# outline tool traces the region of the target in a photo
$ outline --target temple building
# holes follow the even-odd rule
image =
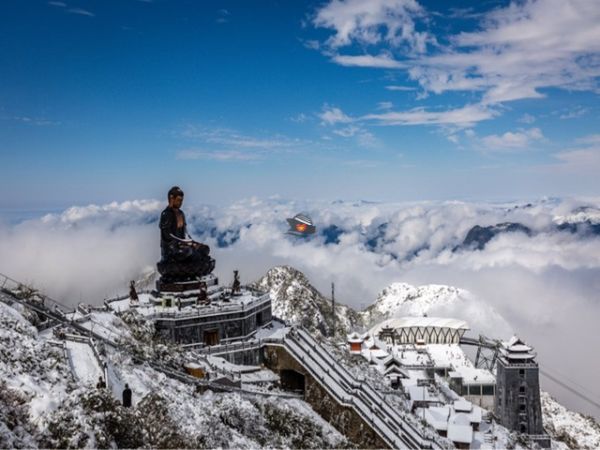
[[[240,285],[236,276],[231,287],[219,286],[217,277],[211,274],[203,277],[187,290],[180,292],[162,292],[154,291],[139,294],[137,302],[128,297],[106,301],[107,306],[115,312],[121,312],[127,309],[134,309],[144,318],[153,322],[158,337],[180,344],[211,346],[249,339],[262,327],[268,326],[272,320],[271,300],[268,293],[259,292]]]
[[[495,414],[499,419],[500,423],[509,429],[528,436],[531,441],[535,441],[544,448],[550,448],[550,439],[544,430],[542,420],[539,379],[539,368],[531,348],[515,336],[502,344],[498,360],[496,377],[497,383],[495,409]]]

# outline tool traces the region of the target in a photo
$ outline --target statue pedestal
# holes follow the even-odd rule
[[[156,281],[156,290],[160,293],[181,293],[189,291],[200,291],[202,283],[206,283],[206,287],[214,286],[218,285],[218,278],[212,274],[211,274],[191,280],[177,281],[172,281],[166,282],[162,281],[162,277]]]

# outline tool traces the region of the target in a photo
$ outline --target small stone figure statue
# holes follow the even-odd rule
[[[139,300],[138,295],[135,288],[135,281],[133,280],[131,281],[130,282],[130,288],[129,293],[130,301],[134,302],[138,302]]]
[[[238,270],[234,270],[234,279],[232,287],[232,295],[240,295],[241,293],[241,284],[239,280],[239,277]]]
[[[207,294],[207,287],[206,282],[201,282],[200,285],[200,290],[197,299],[197,304],[201,304],[202,305],[206,304],[210,304],[210,300]]]

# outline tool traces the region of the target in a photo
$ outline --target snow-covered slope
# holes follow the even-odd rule
[[[67,391],[71,389],[69,369],[60,350],[44,341],[39,340],[37,330],[16,310],[0,302],[0,448],[35,447],[37,430],[33,422],[43,423],[43,416],[57,407],[65,396]]]
[[[97,389],[94,385],[73,379],[63,348],[51,343],[47,332],[41,334],[15,309],[0,302],[0,448],[274,448],[340,448],[349,446],[348,441],[301,400],[276,397],[242,396],[236,393],[198,393],[189,385],[168,377],[145,364],[136,364],[130,355],[106,347],[106,356],[109,366],[109,389]],[[123,383],[128,383],[133,391],[133,408],[124,408],[119,401]],[[158,355],[147,343],[137,340],[131,344],[141,348],[140,353]],[[126,326],[118,317],[113,318],[121,326]]]
[[[473,333],[479,333],[491,336],[504,336],[512,334],[513,330],[508,322],[489,304],[465,290],[451,286],[433,284],[418,286],[413,286],[406,283],[393,283],[380,291],[374,303],[360,313],[364,323],[368,328],[388,318],[406,316],[430,316],[449,317],[466,320]]]
[[[467,291],[450,286],[440,285],[435,285],[413,286],[406,283],[397,282],[392,284],[380,291],[374,303],[363,312],[363,316],[367,324],[372,324],[390,317],[403,315],[410,316],[421,316],[426,313],[433,307],[439,307],[448,305],[457,302],[459,298],[468,296]]]
[[[542,411],[544,427],[553,439],[563,442],[571,449],[596,449],[600,448],[600,424],[591,417],[582,415],[581,413],[570,411],[556,401],[547,392],[541,391]]]

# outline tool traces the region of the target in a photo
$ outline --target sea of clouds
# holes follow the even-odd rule
[[[334,280],[337,300],[361,310],[373,302],[381,289],[393,282],[416,284],[446,284],[469,290],[472,301],[445,307],[438,312],[466,320],[475,332],[506,339],[515,332],[536,348],[543,368],[599,402],[600,390],[595,384],[600,372],[598,353],[600,342],[596,328],[600,320],[600,237],[592,233],[561,231],[556,227],[563,222],[600,223],[600,199],[546,199],[530,203],[491,204],[456,202],[399,203],[300,201],[249,198],[224,207],[204,205],[184,205],[190,234],[209,245],[217,264],[215,272],[224,284],[232,281],[232,269],[239,269],[243,282],[254,281],[275,265],[288,264],[302,271],[317,288],[327,295]],[[158,217],[165,204],[154,200],[140,200],[102,205],[75,206],[58,213],[14,223],[0,223],[0,273],[33,285],[65,303],[89,302],[94,304],[127,291],[128,280],[139,279],[153,270],[160,256]],[[506,222],[517,222],[533,230],[530,235],[518,232],[498,234],[481,250],[460,247],[472,226],[491,226]],[[318,229],[317,234],[307,239],[288,236],[286,219],[300,212],[310,215]],[[600,417],[600,411],[543,377],[544,387],[574,408]]]

